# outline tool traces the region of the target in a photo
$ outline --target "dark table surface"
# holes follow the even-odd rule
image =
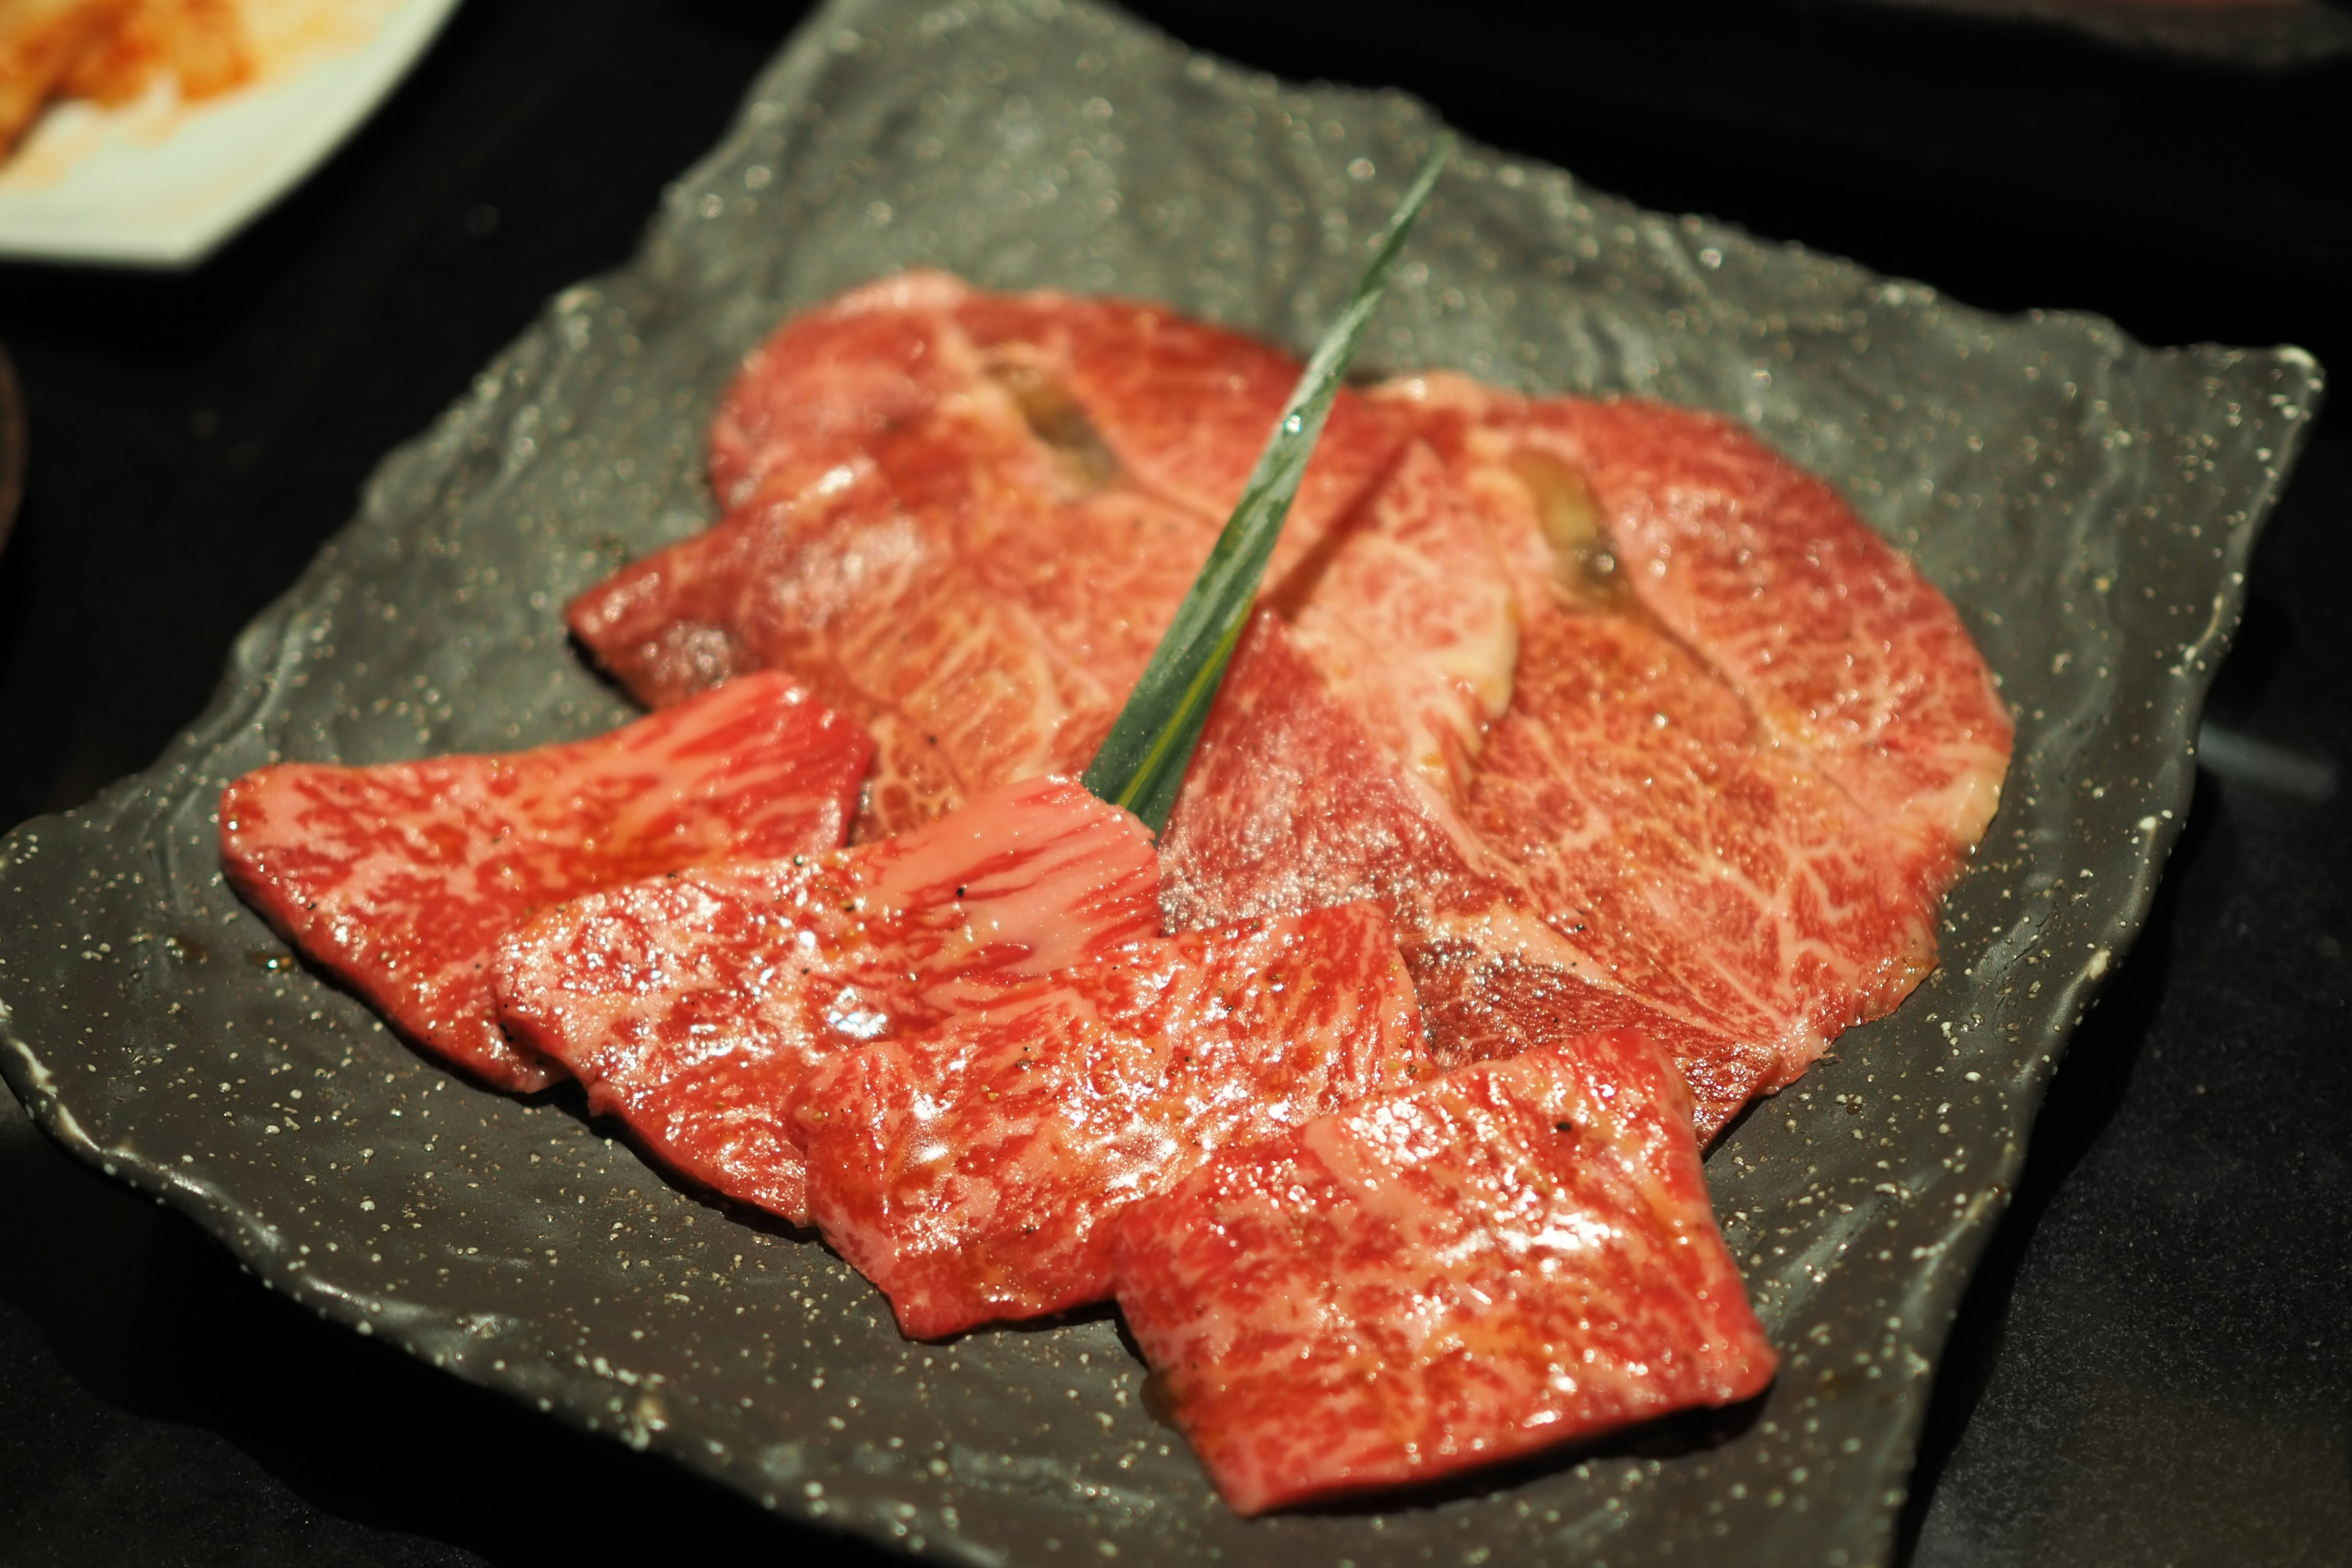
[[[2257,553],[2249,615],[2214,695],[2194,813],[2145,934],[2074,1044],[2037,1125],[2024,1179],[1955,1327],[1925,1434],[1900,1549],[1913,1563],[2338,1563],[2352,1559],[2352,798],[2336,793],[2352,740],[2352,406],[2327,413]],[[666,181],[709,145],[803,7],[740,0],[470,0],[412,80],[320,176],[200,271],[176,279],[0,266],[0,332],[26,388],[34,466],[24,516],[0,560],[0,825],[72,805],[152,756],[202,707],[230,639],[350,514],[358,484],[386,448],[420,429],[557,288],[624,259]],[[2116,47],[2059,31],[1837,0],[1665,0],[1531,23],[1486,0],[1323,6],[1153,0],[1139,8],[1188,41],[1284,74],[1406,87],[1477,137],[1549,160],[1654,207],[1710,212],[2004,310],[2052,306],[2105,312],[2146,342],[2294,342],[2352,365],[2352,59],[2273,72]],[[499,1564],[725,1552],[864,1557],[665,1467],[479,1393],[268,1295],[193,1226],[73,1163],[0,1095],[0,1564]]]

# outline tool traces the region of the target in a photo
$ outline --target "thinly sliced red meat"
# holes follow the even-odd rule
[[[1936,909],[1997,801],[2011,722],[1950,605],[1831,492],[1727,420],[1645,403],[1518,399],[1452,377],[1430,376],[1385,394],[1423,410],[1425,433],[1454,452],[1464,489],[1481,498],[1502,553],[1519,573],[1524,650],[1512,709],[1491,733],[1465,814],[1480,840],[1529,888],[1534,908],[1592,972],[1674,1017],[1778,1058],[1760,1088],[1792,1080],[1843,1028],[1888,1011],[1934,963]]]
[[[714,437],[714,478],[730,512],[713,531],[637,563],[573,603],[571,625],[603,662],[648,702],[671,701],[735,670],[785,668],[876,734],[878,762],[856,836],[862,842],[921,823],[981,791],[1044,771],[1078,771],[1089,760],[1213,541],[1296,376],[1296,365],[1267,346],[1147,306],[1051,294],[989,297],[929,273],[873,284],[787,323],[751,360],[726,400]],[[1303,560],[1367,493],[1396,455],[1401,421],[1349,393],[1335,409],[1276,563]]]
[[[1781,1058],[1772,1047],[1670,1015],[1579,952],[1540,917],[1534,889],[1519,868],[1492,854],[1462,817],[1390,754],[1359,715],[1330,691],[1277,618],[1262,611],[1244,636],[1208,721],[1186,784],[1161,840],[1162,902],[1169,928],[1182,931],[1370,898],[1391,904],[1438,1061],[1449,1065],[1506,1056],[1591,1031],[1636,1025],[1681,1065],[1696,1100],[1699,1136],[1710,1140],[1754,1093],[1779,1079]]]
[[[852,458],[876,438],[927,417],[940,397],[961,387],[970,373],[941,353],[938,325],[969,292],[961,282],[946,275],[917,271],[887,277],[790,319],[749,357],[721,404],[709,435],[713,488],[729,509],[749,501],[764,488],[790,494],[805,489],[835,464]]]
[[[1166,1187],[1222,1146],[1264,1137],[1425,1074],[1421,1020],[1384,912],[1359,904],[1130,946],[1106,959],[1035,980],[930,1030],[835,1056],[805,1079],[794,1116],[809,1166],[810,1213],[827,1240],[890,1298],[903,1332],[919,1339],[948,1335],[992,1320],[1035,1317],[1108,1297],[1112,1223],[1125,1205]]]
[[[985,1003],[1011,985],[1157,933],[1157,868],[1150,836],[1136,819],[1061,779],[1036,779],[995,792],[922,828],[835,855],[715,865],[609,890],[551,911],[509,938],[499,955],[495,986],[506,1026],[579,1077],[596,1112],[614,1114],[665,1164],[726,1194],[801,1222],[806,1219],[805,1166],[786,1125],[787,1103],[806,1070],[834,1052],[924,1028]]]
[[[1360,581],[1338,569],[1353,534],[1297,612],[1293,639],[1315,659],[1322,688],[1274,658],[1239,661],[1207,731],[1164,846],[1171,921],[1201,924],[1349,895],[1392,898],[1439,1054],[1452,1059],[1509,1053],[1570,1031],[1640,1022],[1686,1067],[1710,1134],[1751,1094],[1792,1080],[1843,1028],[1888,1011],[1933,964],[1935,910],[1997,793],[2009,723],[1948,606],[1830,494],[1727,425],[1645,405],[1528,404],[1446,377],[1383,395],[1423,413],[1424,434],[1453,462],[1454,493],[1483,512],[1517,613],[1517,658],[1508,709],[1492,722],[1461,791],[1433,790],[1423,756],[1396,741],[1397,675],[1354,680],[1328,653],[1356,625],[1358,645],[1405,651],[1394,668],[1433,676],[1449,647],[1398,611],[1439,555],[1431,530],[1398,533],[1386,544],[1387,571]],[[1806,622],[1786,632],[1790,668],[1773,662],[1781,605]],[[1369,509],[1377,520],[1414,469],[1409,459]],[[1495,578],[1475,573],[1458,595],[1493,596]],[[1834,662],[1848,684],[1842,707],[1825,695]]]
[[[1683,1022],[1625,994],[1586,979],[1548,942],[1519,940],[1515,913],[1505,908],[1486,920],[1454,922],[1448,935],[1421,937],[1408,953],[1417,995],[1440,1058],[1451,1064],[1507,1058],[1594,1031],[1633,1027],[1674,1062],[1692,1097],[1694,1131],[1701,1146],[1708,1145],[1754,1097],[1780,1082],[1783,1065],[1779,1054],[1767,1047]]]
[[[1523,399],[1454,375],[1433,373],[1380,389],[1379,399],[1417,411],[1423,435],[1453,453],[1462,487],[1485,503],[1501,551],[1517,567],[1528,615],[1564,604],[1638,616],[1689,649],[1750,714],[1761,738],[1795,751],[1886,831],[1917,839],[1920,852],[1943,858],[1942,875],[1975,844],[1995,808],[2012,740],[2012,721],[1955,610],[1903,554],[1859,520],[1836,493],[1723,416],[1638,400]]]
[[[1721,416],[1645,403],[1559,399],[1519,405],[1499,399],[1485,419],[1507,462],[1522,450],[1550,451],[1585,474],[1606,517],[1611,552],[1645,611],[1704,658],[1776,741],[1799,749],[1865,812],[1895,828],[1926,837],[1948,856],[1965,855],[1994,813],[2014,726],[1957,613],[1906,558],[1858,520],[1834,491]]]
[[[1115,1248],[1118,1297],[1129,1329],[1172,1396],[1175,1418],[1229,1503],[1247,1514],[1349,1492],[1431,1479],[1690,1406],[1737,1404],[1768,1385],[1777,1360],[1747,1303],[1743,1282],[1715,1229],[1681,1083],[1638,1032],[1627,1029],[1458,1069],[1417,1087],[1381,1095],[1262,1143],[1228,1148],[1166,1194],[1131,1205],[1120,1217]]]
[[[1537,910],[1586,972],[1683,1021],[1769,1048],[1782,1063],[1774,1079],[1794,1078],[1841,1029],[1887,1010],[1932,966],[1933,921],[1943,882],[1924,873],[1906,836],[1883,832],[1840,791],[1788,749],[1759,741],[1749,711],[1681,647],[1634,616],[1559,614],[1543,618],[1527,633],[1528,656],[1513,710],[1494,730],[1465,816],[1494,858],[1516,868]]]
[[[877,754],[856,837],[866,841],[930,820],[971,795],[1006,781],[1081,768],[1114,710],[1107,688],[1080,663],[1059,656],[1019,603],[976,590],[971,574],[940,534],[906,511],[870,469],[797,498],[744,509],[713,531],[633,568],[573,609],[573,626],[633,690],[653,701],[674,700],[739,670],[786,667],[875,735]]]
[[[1403,777],[1446,804],[1457,803],[1469,789],[1488,727],[1506,712],[1519,654],[1519,626],[1510,575],[1477,503],[1429,446],[1413,443],[1353,526],[1331,535],[1329,547],[1277,583],[1269,599],[1288,615],[1292,638],[1341,704],[1356,714],[1385,752],[1404,765]]]
[[[1425,910],[1478,910],[1509,893],[1485,873],[1483,849],[1443,799],[1420,787],[1357,712],[1337,699],[1281,618],[1262,609],[1245,630],[1210,712],[1182,791],[1161,837],[1162,900],[1169,929],[1181,931],[1372,898],[1414,916]]]
[[[499,937],[540,910],[594,889],[730,855],[818,854],[842,844],[873,749],[869,739],[780,675],[751,677],[593,740],[501,755],[460,755],[362,768],[296,763],[260,769],[230,784],[220,805],[223,867],[238,893],[310,958],[343,979],[412,1038],[489,1082],[520,1091],[542,1088],[557,1076],[545,1061],[511,1045],[499,1026],[488,972]]]
[[[1179,929],[1374,896],[1391,901],[1441,1057],[1455,1061],[1525,1048],[1558,1030],[1641,1022],[1685,1065],[1710,1129],[1750,1093],[1793,1079],[1839,1029],[1890,1008],[1934,962],[1934,911],[1997,799],[2010,723],[1951,606],[1829,491],[1727,421],[1633,401],[1530,400],[1436,374],[1342,399],[1271,571],[1265,603],[1283,620],[1287,657],[1239,663],[1169,830],[1170,914]],[[735,509],[719,529],[625,573],[573,606],[580,635],[639,691],[667,700],[733,669],[784,667],[876,735],[879,752],[859,837],[920,823],[997,779],[1086,763],[1204,552],[1289,383],[1289,363],[1260,345],[1129,302],[982,294],[933,274],[877,283],[784,326],[738,381],[714,441],[714,471]]]
[[[1300,363],[1269,343],[1186,318],[1161,305],[1115,299],[1086,299],[1047,290],[1021,296],[967,295],[957,310],[958,325],[998,364],[1022,365],[1108,450],[1121,485],[1172,500],[1208,523],[1211,539],[1233,509],[1300,374]],[[1277,582],[1347,517],[1395,458],[1404,423],[1349,391],[1340,393],[1304,478],[1268,576]],[[1036,421],[1045,433],[1065,434],[1051,417]]]

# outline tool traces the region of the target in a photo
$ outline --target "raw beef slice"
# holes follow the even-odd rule
[[[868,738],[781,676],[751,676],[596,739],[504,755],[461,755],[366,767],[291,763],[255,771],[227,786],[220,808],[224,870],[241,896],[310,958],[344,980],[410,1037],[494,1085],[526,1092],[557,1078],[546,1060],[513,1047],[499,1026],[488,972],[499,938],[540,910],[595,889],[727,856],[818,854],[842,844],[873,749]]]
[[[890,1298],[903,1332],[933,1339],[995,1319],[1032,1318],[1108,1297],[1111,1224],[1123,1207],[1171,1184],[1222,1145],[1264,1137],[1426,1073],[1420,1017],[1385,915],[1376,905],[1358,904],[1166,941],[1138,942],[1102,960],[1032,981],[931,1030],[833,1057],[805,1080],[794,1116],[809,1166],[810,1213],[827,1240]]]
[[[1232,671],[1227,690],[1259,677],[1254,714],[1286,713],[1321,743],[1296,750],[1244,723],[1211,721],[1162,847],[1172,929],[1208,927],[1368,896],[1389,899],[1441,1060],[1503,1055],[1573,1032],[1639,1024],[1685,1064],[1710,1131],[1750,1096],[1796,1078],[1840,1029],[1891,1008],[1934,963],[1934,911],[1997,802],[2010,721],[1952,606],[1832,492],[1728,420],[1633,400],[1529,399],[1434,373],[1341,398],[1260,597],[1281,626],[1284,658]],[[878,761],[856,837],[919,823],[995,782],[1086,763],[1208,548],[1296,369],[1275,350],[1145,305],[1053,295],[989,296],[932,273],[873,283],[784,325],[745,368],[713,433],[713,476],[730,510],[719,525],[583,595],[571,613],[581,637],[648,700],[669,700],[739,668],[788,668],[877,735]]]
[[[1481,844],[1454,808],[1383,747],[1370,727],[1320,679],[1278,617],[1261,610],[1242,639],[1162,841],[1162,907],[1169,928],[1181,931],[1370,898],[1391,904],[1437,1060],[1444,1066],[1504,1056],[1595,1030],[1636,1026],[1679,1065],[1695,1096],[1698,1138],[1709,1141],[1780,1068],[1772,1050],[1667,1014],[1579,955],[1539,915],[1528,879]]]
[[[1328,656],[1308,671],[1277,645],[1311,653],[1328,621],[1374,625],[1394,667],[1441,674],[1460,650],[1396,604],[1413,582],[1444,576],[1466,601],[1491,595],[1491,579],[1457,543],[1442,573],[1433,529],[1391,530],[1380,581],[1336,566],[1409,486],[1402,466],[1279,639],[1255,628],[1219,698],[1163,843],[1164,899],[1176,929],[1350,897],[1390,898],[1441,1060],[1501,1056],[1592,1028],[1642,1026],[1685,1067],[1709,1136],[1751,1095],[1791,1081],[1843,1028],[1888,1011],[1933,964],[1935,910],[1997,799],[2011,722],[1950,606],[1827,489],[1727,421],[1644,404],[1520,400],[1454,377],[1427,376],[1375,394],[1418,414],[1420,437],[1452,465],[1454,496],[1474,499],[1513,587],[1517,658],[1507,707],[1492,716],[1458,791],[1428,788],[1428,768]]]
[[[602,662],[648,702],[672,701],[741,668],[785,668],[875,734],[879,751],[859,841],[911,827],[981,791],[1041,773],[1084,769],[1218,534],[1298,374],[1295,362],[1268,346],[1146,304],[1054,294],[987,295],[940,274],[915,273],[875,282],[788,321],[750,361],[725,399],[713,433],[712,480],[728,511],[715,529],[629,567],[570,606],[571,626]],[[1336,404],[1274,563],[1275,576],[1314,569],[1318,545],[1355,509],[1396,458],[1401,421],[1348,390]]]
[[[1637,1031],[1622,1029],[1455,1070],[1417,1087],[1384,1094],[1263,1143],[1229,1148],[1164,1194],[1128,1208],[1114,1245],[1118,1298],[1129,1328],[1172,1397],[1176,1420],[1230,1504],[1247,1514],[1353,1490],[1423,1481],[1693,1405],[1723,1405],[1752,1397],[1770,1382],[1776,1362],[1714,1225],[1682,1084]]]
[[[805,1166],[786,1125],[787,1102],[805,1071],[833,1052],[930,1026],[986,1002],[1018,982],[1066,968],[1158,931],[1156,856],[1142,824],[1069,782],[1047,777],[996,791],[925,827],[834,855],[727,862],[618,888],[551,911],[507,939],[497,960],[496,992],[507,1027],[581,1079],[595,1112],[617,1115],[662,1163],[728,1195],[805,1224]]]

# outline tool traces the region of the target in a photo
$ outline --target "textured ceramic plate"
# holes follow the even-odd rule
[[[677,185],[635,265],[563,295],[430,434],[385,463],[352,526],[239,644],[219,702],[156,766],[71,816],[31,822],[0,846],[6,1075],[52,1132],[93,1163],[192,1214],[279,1290],[467,1378],[681,1461],[790,1514],[974,1563],[1622,1562],[1673,1549],[1681,1561],[1861,1563],[1885,1555],[1939,1343],[2069,1027],[2132,937],[2189,795],[2194,711],[2237,615],[2247,550],[2309,416],[2317,368],[2299,352],[2147,351],[2086,317],[1992,318],[1839,262],[1588,193],[1561,173],[1467,151],[1438,190],[1368,345],[1376,368],[1444,365],[1534,388],[1636,392],[1728,411],[1836,483],[1958,602],[2019,711],[2017,756],[2000,817],[1948,909],[1943,968],[1891,1019],[1853,1033],[1801,1084],[1737,1125],[1709,1161],[1721,1216],[1785,1366],[1759,1407],[1533,1465],[1439,1497],[1244,1522],[1223,1510],[1181,1442],[1144,1409],[1141,1369],[1108,1316],[922,1346],[899,1340],[879,1297],[822,1248],[675,1189],[571,1110],[484,1093],[426,1064],[290,956],[220,883],[213,805],[223,780],[280,756],[365,762],[585,735],[626,716],[565,645],[562,604],[617,563],[703,527],[702,430],[734,363],[785,313],[890,268],[943,264],[989,286],[1131,290],[1305,345],[1327,319],[1434,127],[1407,99],[1287,86],[1196,58],[1107,11],[1049,0],[844,0],[804,30],[758,87],[734,134]]]
[[[173,268],[195,265],[327,160],[405,77],[455,9],[458,0],[242,0],[259,60],[257,80],[218,98],[182,107],[165,91],[111,110],[74,102],[53,108],[0,171],[0,257]]]

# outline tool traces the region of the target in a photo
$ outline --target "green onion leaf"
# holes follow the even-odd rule
[[[1320,341],[1278,419],[1241,499],[1082,782],[1091,793],[1138,816],[1156,833],[1164,826],[1227,664],[1251,615],[1261,579],[1349,364],[1385,288],[1391,268],[1452,150],[1451,133],[1444,135],[1394,212],[1354,295]]]

